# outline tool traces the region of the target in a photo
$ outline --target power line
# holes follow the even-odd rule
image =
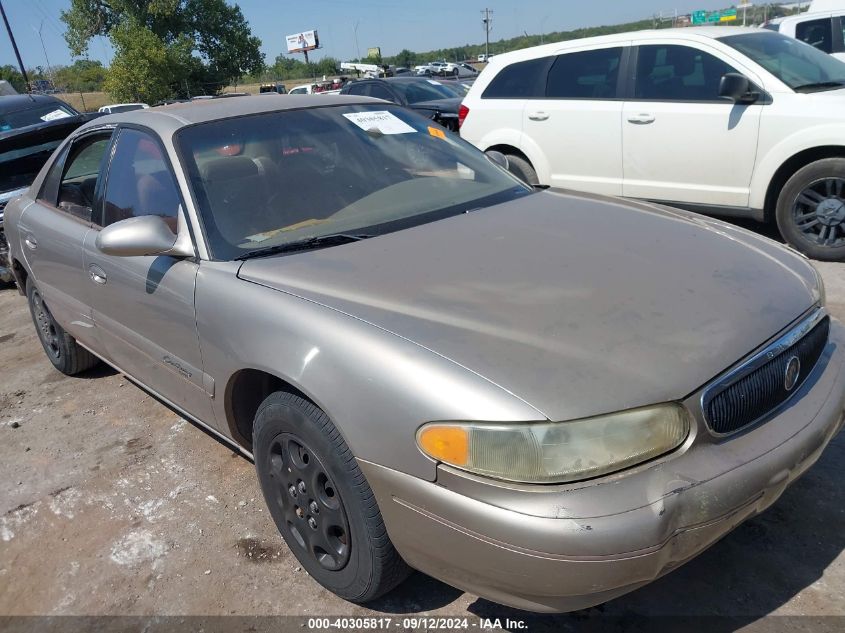
[[[493,10],[486,8],[481,11],[483,27],[485,31],[485,60],[489,55],[489,35],[492,28],[492,18]]]

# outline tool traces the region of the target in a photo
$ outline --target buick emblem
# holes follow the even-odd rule
[[[796,356],[791,356],[787,362],[784,375],[784,387],[787,392],[792,390],[795,386],[798,380],[801,366],[799,358]]]

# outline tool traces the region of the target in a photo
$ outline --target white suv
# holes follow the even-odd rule
[[[804,43],[764,29],[728,27],[702,27],[626,33],[541,46],[497,56],[479,77],[464,100],[460,110],[461,136],[485,151],[494,150],[508,155],[511,171],[533,184],[659,201],[715,215],[743,216],[763,220],[776,219],[784,239],[803,252],[818,259],[845,260],[845,64]]]
[[[817,0],[811,4],[809,11],[790,16],[773,19],[765,24],[764,28],[779,32],[787,36],[796,38],[832,55],[845,62],[845,0],[831,0],[827,2],[821,2]]]

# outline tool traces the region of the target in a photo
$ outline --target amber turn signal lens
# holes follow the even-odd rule
[[[469,451],[468,430],[460,427],[443,425],[428,425],[420,430],[417,440],[420,447],[426,454],[436,460],[441,461],[457,466],[464,466],[468,463]]]

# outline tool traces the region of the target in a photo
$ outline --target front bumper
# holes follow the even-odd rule
[[[399,552],[412,567],[471,593],[513,607],[542,612],[572,611],[601,603],[651,582],[702,552],[748,518],[766,509],[815,461],[842,426],[845,403],[845,327],[833,321],[827,346],[815,369],[789,403],[764,424],[728,438],[714,438],[699,417],[686,443],[671,455],[621,474],[565,486],[525,486],[490,482],[441,466],[433,483],[367,462],[360,463],[376,496],[390,537]],[[698,392],[687,401],[693,411]]]

